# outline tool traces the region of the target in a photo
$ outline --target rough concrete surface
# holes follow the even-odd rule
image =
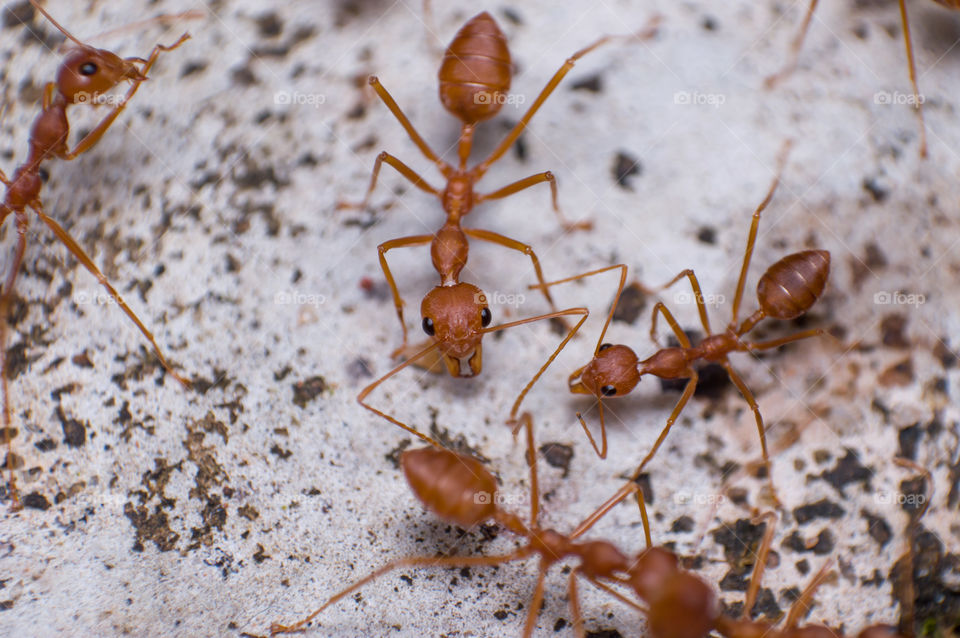
[[[389,368],[401,334],[377,259],[376,245],[394,237],[434,232],[443,219],[439,203],[386,169],[369,211],[335,210],[336,201],[360,199],[377,153],[387,149],[437,185],[440,177],[364,83],[375,72],[429,143],[452,159],[458,124],[437,101],[437,51],[480,6],[469,2],[436,3],[432,36],[419,5],[377,0],[312,2],[49,1],[51,13],[82,39],[161,13],[200,9],[207,17],[172,25],[140,24],[93,41],[125,55],[139,55],[189,29],[194,39],[163,56],[124,114],[95,148],[73,162],[49,161],[43,200],[124,294],[195,388],[184,392],[157,364],[138,332],[45,228],[33,223],[8,345],[19,486],[31,507],[13,513],[5,491],[0,532],[0,636],[236,636],[302,617],[332,593],[392,559],[410,555],[503,553],[519,541],[495,526],[463,531],[438,520],[411,495],[394,458],[412,437],[357,405],[357,392]],[[893,574],[910,536],[918,539],[918,624],[947,636],[959,617],[958,414],[960,128],[954,100],[960,68],[960,14],[920,0],[909,3],[930,141],[930,159],[920,160],[897,5],[889,0],[821,3],[795,74],[772,91],[762,81],[782,65],[807,3],[784,0],[529,2],[487,4],[509,39],[516,67],[511,103],[478,130],[474,158],[488,153],[567,56],[604,34],[632,32],[660,13],[660,33],[647,43],[614,42],[584,57],[542,109],[520,141],[482,180],[481,192],[550,168],[568,216],[594,220],[592,232],[565,233],[552,214],[545,185],[477,208],[465,225],[493,230],[532,244],[551,280],[620,261],[651,286],[691,266],[699,275],[715,327],[726,325],[752,211],[768,189],[783,140],[796,140],[779,189],[762,220],[743,311],[755,309],[754,283],[768,265],[789,252],[817,246],[832,252],[830,287],[804,321],[764,323],[757,339],[822,326],[840,339],[810,339],[758,357],[732,357],[767,419],[776,482],[783,500],[760,609],[775,617],[828,559],[835,564],[807,620],[835,624],[852,634],[870,623],[898,621]],[[720,380],[692,401],[648,470],[655,542],[672,545],[730,606],[741,602],[760,534],[751,517],[771,508],[752,414],[734,388]],[[617,282],[612,274],[554,289],[560,307],[586,304],[594,314],[527,399],[540,444],[561,444],[540,465],[544,524],[566,532],[615,490],[652,444],[679,394],[648,378],[629,397],[607,401],[611,456],[597,460],[574,415],[579,409],[596,425],[595,401],[567,393],[567,375],[588,360]],[[561,338],[543,322],[487,338],[482,376],[459,380],[406,369],[371,396],[372,404],[475,450],[489,461],[512,508],[526,516],[528,480],[521,450],[504,424],[513,397]],[[519,636],[536,577],[533,560],[489,569],[403,569],[382,578],[323,613],[307,636]],[[27,26],[5,12],[0,41],[3,110],[0,165],[9,175],[21,160],[42,90],[61,60],[55,29],[10,1]],[[465,278],[486,290],[497,321],[543,313],[547,303],[526,288],[535,278],[526,256],[475,243]],[[586,583],[580,590],[586,626],[596,636],[645,636],[643,616]],[[391,252],[413,339],[420,339],[418,300],[437,281],[424,248]],[[552,569],[535,635],[571,634],[566,573]],[[632,553],[644,547],[637,507],[625,503],[590,532]],[[613,322],[607,337],[648,356],[650,300],[632,299],[634,320]],[[661,295],[685,328],[699,329],[686,283]],[[919,485],[917,470],[893,462],[904,455],[930,471],[933,485]],[[70,114],[75,133],[96,121],[79,108]],[[910,512],[929,498],[929,509],[908,535]],[[4,241],[9,264],[15,230],[7,219]]]

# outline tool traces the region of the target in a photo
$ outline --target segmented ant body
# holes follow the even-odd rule
[[[913,92],[914,106],[917,114],[920,132],[919,154],[924,159],[928,154],[928,149],[923,110],[923,100],[920,96],[917,80],[916,67],[905,0],[898,0],[907,58],[910,81]],[[771,88],[794,72],[797,67],[800,53],[819,0],[811,0],[799,32],[793,40],[789,57],[782,70],[766,78],[765,82],[766,88]],[[960,0],[932,0],[947,9],[960,10]]]
[[[0,170],[0,180],[7,190],[0,208],[0,224],[13,214],[18,232],[15,252],[0,295],[0,376],[3,394],[4,437],[8,448],[6,463],[10,473],[9,485],[15,508],[20,506],[13,472],[18,462],[13,450],[14,433],[11,423],[6,365],[7,320],[26,246],[26,236],[29,220],[27,209],[31,209],[78,260],[106,289],[110,296],[133,322],[148,341],[165,370],[186,387],[189,382],[172,369],[150,332],[81,247],[60,224],[44,212],[40,195],[42,184],[40,169],[42,162],[52,158],[71,160],[93,147],[119,115],[136,92],[160,54],[178,47],[190,37],[186,33],[171,46],[156,45],[148,58],[122,58],[111,52],[84,44],[59,25],[36,0],[30,0],[33,7],[40,12],[75,45],[66,55],[59,68],[56,81],[48,83],[44,89],[42,108],[31,129],[27,159],[17,167],[11,180]],[[66,108],[75,104],[99,104],[98,98],[125,81],[132,83],[127,92],[102,120],[72,149],[68,148],[69,125]]]
[[[504,555],[471,557],[428,557],[404,558],[391,562],[335,595],[304,619],[292,625],[272,625],[270,635],[300,631],[326,609],[382,575],[403,567],[473,567],[494,566],[535,556],[539,558],[538,577],[522,635],[527,638],[532,635],[544,596],[544,581],[547,570],[559,561],[570,558],[580,561],[569,576],[570,606],[574,628],[578,636],[584,636],[582,615],[578,598],[578,578],[582,577],[634,608],[640,609],[635,603],[612,589],[602,581],[620,582],[628,577],[633,561],[608,541],[577,541],[588,528],[579,529],[576,535],[565,535],[554,530],[539,528],[539,488],[532,421],[529,412],[520,416],[520,424],[526,429],[531,501],[530,523],[524,523],[517,515],[502,509],[498,503],[496,479],[481,463],[472,457],[441,448],[429,447],[404,451],[401,457],[401,464],[411,489],[424,506],[445,520],[467,529],[475,527],[489,520],[495,521],[513,533],[526,539],[528,543]]]
[[[439,198],[448,218],[436,233],[393,239],[378,246],[380,264],[391,290],[404,341],[393,355],[406,355],[406,361],[364,389],[357,400],[367,408],[426,441],[437,443],[422,433],[365,403],[364,399],[382,382],[410,363],[433,369],[441,363],[452,377],[478,376],[482,369],[482,337],[490,332],[540,320],[576,315],[581,318],[541,370],[521,393],[521,399],[582,323],[587,311],[581,308],[557,311],[545,282],[539,260],[529,245],[491,231],[461,227],[461,220],[480,202],[502,198],[542,182],[550,183],[554,210],[567,228],[586,228],[585,224],[568,224],[558,208],[556,182],[549,171],[517,181],[489,194],[476,194],[474,187],[492,165],[509,149],[547,98],[579,58],[616,36],[606,36],[571,56],[546,85],[526,113],[489,156],[471,169],[467,167],[476,125],[499,113],[511,84],[511,61],[505,38],[494,19],[486,11],[472,18],[461,28],[447,48],[439,73],[441,102],[461,123],[457,167],[444,162],[425,142],[375,76],[369,82],[424,155],[436,165],[448,183],[442,190],[434,187],[395,157],[383,151],[377,158],[366,197],[359,207],[365,207],[374,188],[384,161],[417,187]],[[552,312],[489,328],[493,318],[483,290],[459,279],[468,259],[469,238],[493,243],[528,255]],[[401,296],[385,256],[390,249],[430,244],[432,264],[440,276],[440,283],[425,295],[421,305],[422,328],[431,339],[414,347],[409,346]],[[655,20],[644,31],[632,38],[650,38],[655,31]],[[509,419],[515,420],[520,397]]]
[[[756,239],[761,214],[771,200],[779,182],[789,145],[781,153],[777,175],[766,196],[754,213],[732,308],[732,318],[724,332],[714,333],[711,328],[699,282],[693,270],[685,270],[661,288],[665,288],[685,277],[691,284],[705,336],[695,347],[665,305],[658,301],[652,312],[651,337],[655,340],[658,315],[662,313],[680,345],[661,349],[642,361],[629,346],[607,344],[602,341],[626,281],[626,266],[619,264],[546,284],[551,286],[619,268],[621,275],[616,297],[598,340],[593,359],[570,375],[569,386],[572,393],[591,394],[597,398],[600,413],[601,442],[598,446],[581,415],[577,416],[595,451],[603,459],[608,451],[602,399],[627,395],[639,383],[643,375],[649,374],[665,379],[689,379],[683,392],[654,445],[637,470],[638,475],[653,457],[694,392],[698,379],[694,363],[700,360],[719,363],[726,371],[754,413],[761,442],[764,460],[769,474],[770,464],[762,416],[754,396],[729,362],[728,355],[734,352],[755,352],[778,347],[791,342],[824,334],[820,329],[807,330],[790,336],[763,342],[750,342],[741,338],[765,318],[788,320],[805,314],[823,293],[829,275],[830,253],[822,250],[808,250],[788,255],[772,265],[758,281],[757,295],[760,308],[741,323],[738,318],[748,270]]]

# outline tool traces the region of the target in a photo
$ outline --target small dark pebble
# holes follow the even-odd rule
[[[300,382],[293,384],[293,403],[301,408],[305,408],[307,404],[314,399],[325,390],[327,389],[327,385],[323,377],[319,376],[314,376]]]
[[[632,186],[630,183],[630,178],[642,175],[642,165],[639,159],[623,151],[619,151],[616,156],[613,169],[613,175],[616,182],[620,187],[626,190],[632,190]]]
[[[563,471],[562,477],[567,478],[569,471],[569,466],[574,454],[573,448],[568,445],[553,442],[549,442],[542,445],[539,449],[543,455],[548,464]]]
[[[51,505],[47,497],[37,492],[31,492],[22,498],[23,507],[40,510],[47,510]]]

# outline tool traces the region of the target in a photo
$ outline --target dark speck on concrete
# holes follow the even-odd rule
[[[570,86],[571,90],[582,90],[597,93],[603,92],[603,80],[601,74],[597,73],[586,77],[571,83]]]
[[[893,535],[890,525],[882,518],[873,514],[867,510],[863,509],[860,513],[862,517],[866,520],[868,528],[867,529],[869,535],[877,542],[880,547],[884,547],[891,539]]]
[[[641,314],[646,306],[647,295],[639,283],[633,282],[624,289],[617,303],[616,309],[613,315],[613,320],[633,324]]]
[[[631,178],[642,175],[642,165],[639,159],[625,151],[619,151],[615,158],[613,169],[613,175],[616,183],[622,188],[626,190],[633,190],[630,182]]]
[[[867,467],[863,466],[860,462],[857,453],[848,448],[844,457],[838,461],[833,468],[824,472],[817,477],[827,482],[842,494],[845,487],[851,483],[859,482],[868,487],[873,472]]]
[[[303,381],[293,384],[293,403],[304,409],[306,405],[327,389],[327,385],[323,377],[319,376],[313,376]]]
[[[823,499],[815,503],[808,504],[798,507],[793,510],[793,514],[798,524],[804,524],[812,520],[819,518],[837,519],[842,517],[846,513],[844,509],[834,502]]]
[[[573,447],[567,445],[553,442],[549,442],[542,445],[539,449],[543,455],[548,464],[563,471],[562,476],[564,478],[568,477],[570,463],[574,455]]]
[[[32,509],[43,510],[47,510],[51,505],[46,496],[37,492],[32,492],[22,497],[22,503],[24,507]]]

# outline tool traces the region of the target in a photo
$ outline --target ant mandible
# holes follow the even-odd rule
[[[190,37],[186,33],[171,45],[156,45],[147,59],[135,57],[121,58],[108,50],[98,49],[83,43],[53,19],[37,0],[30,0],[32,5],[75,45],[66,55],[58,70],[56,81],[46,84],[43,94],[42,109],[31,128],[27,160],[17,167],[11,180],[0,169],[0,181],[6,188],[5,198],[0,206],[0,225],[12,214],[16,222],[17,240],[14,257],[0,293],[0,381],[3,397],[4,438],[8,448],[6,463],[9,470],[9,486],[15,509],[19,509],[20,504],[14,473],[17,463],[13,448],[14,431],[11,424],[6,363],[7,320],[26,246],[26,236],[29,220],[27,209],[31,209],[78,260],[106,289],[110,296],[131,320],[150,343],[163,368],[186,388],[190,383],[171,367],[150,332],[81,247],[59,223],[45,213],[40,196],[42,185],[39,168],[45,160],[53,158],[71,160],[93,147],[117,118],[138,89],[161,53],[175,49]],[[73,104],[98,103],[97,98],[124,82],[132,83],[127,92],[103,119],[72,149],[68,148],[69,125],[66,109]]]
[[[732,317],[724,332],[714,333],[711,328],[699,282],[693,270],[684,270],[663,287],[669,286],[685,277],[691,283],[705,337],[694,347],[669,310],[661,301],[653,308],[650,335],[655,341],[658,314],[662,314],[681,345],[661,349],[642,362],[627,345],[613,345],[602,342],[625,283],[627,267],[619,264],[546,284],[552,286],[618,268],[622,271],[617,294],[596,346],[593,359],[570,375],[569,386],[572,393],[591,394],[597,398],[601,427],[601,445],[597,445],[581,414],[577,416],[595,451],[603,459],[608,452],[602,399],[627,395],[638,384],[645,373],[664,379],[689,379],[682,394],[655,443],[637,470],[637,476],[653,457],[694,392],[698,381],[698,375],[693,364],[699,360],[719,363],[723,367],[754,413],[762,448],[763,457],[772,490],[773,481],[762,416],[753,394],[730,364],[727,356],[733,352],[755,352],[779,347],[794,341],[825,334],[822,329],[809,329],[790,336],[762,342],[747,342],[741,338],[765,318],[788,320],[801,316],[809,310],[823,293],[829,275],[830,253],[823,250],[806,250],[788,255],[775,263],[761,276],[756,290],[760,308],[741,323],[738,318],[748,270],[756,239],[761,214],[771,201],[782,174],[790,146],[788,141],[780,152],[776,176],[766,196],[754,212],[732,307]]]
[[[914,106],[917,114],[920,132],[919,153],[921,158],[926,158],[928,154],[928,149],[923,110],[923,101],[920,96],[917,80],[916,68],[911,38],[907,11],[904,0],[898,0],[901,19],[903,28],[909,75],[913,92]],[[780,71],[766,78],[765,87],[771,88],[794,72],[797,67],[800,53],[819,0],[811,0],[799,32],[793,40],[788,61]],[[960,10],[960,0],[933,0],[938,4],[948,9]]]

